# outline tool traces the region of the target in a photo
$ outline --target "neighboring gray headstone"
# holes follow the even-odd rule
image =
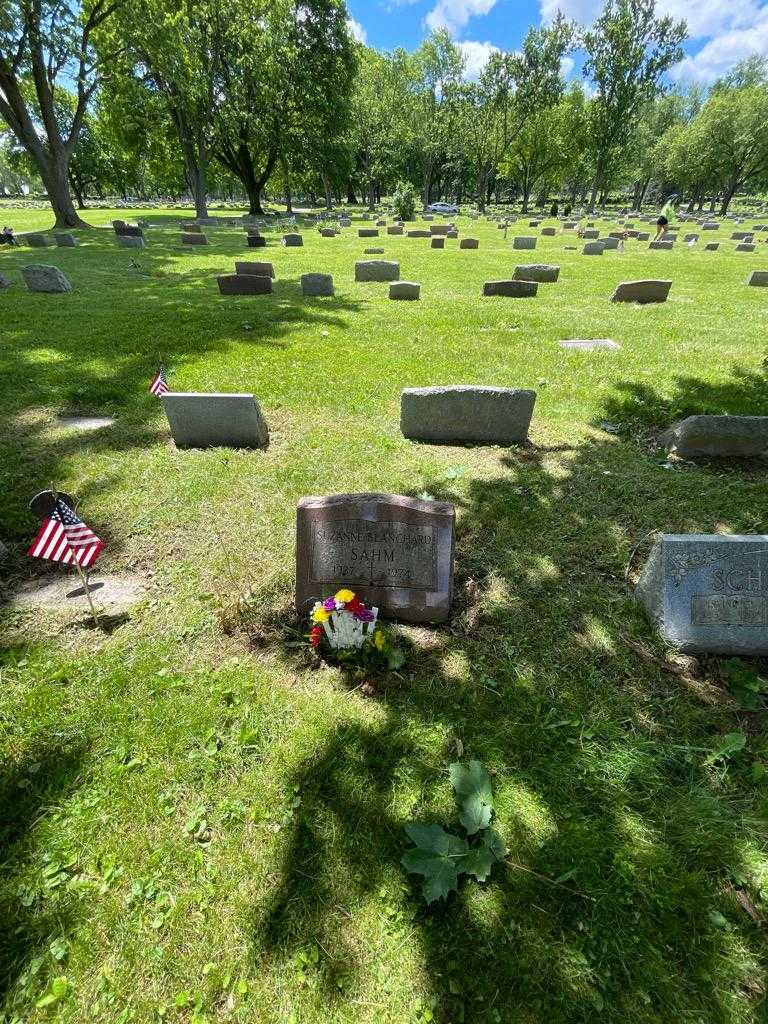
[[[600,231],[596,229],[585,229],[582,233],[582,238],[588,240],[594,240],[599,238]]]
[[[369,238],[378,237],[379,233],[378,229],[375,228],[371,229],[358,229],[358,237],[363,238]]]
[[[212,394],[172,392],[161,397],[175,443],[180,448],[201,448],[223,446],[229,447],[260,448],[268,444],[268,429],[253,394]],[[271,279],[265,278],[267,282],[271,285]]]
[[[531,250],[536,248],[537,238],[534,236],[515,236],[513,239],[513,249],[518,250]]]
[[[620,282],[610,300],[616,302],[627,302],[644,304],[666,302],[673,282],[667,280],[640,280],[636,281]]]
[[[479,248],[479,240],[472,238],[465,238],[460,240],[459,249],[476,250]]]
[[[682,652],[692,654],[704,653],[760,656],[768,654],[768,535],[693,534],[685,535],[666,534],[657,539],[636,588],[636,596],[643,604],[666,641]]]
[[[455,229],[450,229],[445,237],[453,240],[458,239],[460,233]]]
[[[646,232],[637,232],[637,241],[648,241],[650,238],[650,233]]]
[[[735,252],[754,252],[756,248],[755,244],[751,243],[739,243],[735,248]]]
[[[55,293],[72,292],[72,286],[61,270],[53,266],[34,264],[21,267],[21,272],[27,287],[30,292]]]
[[[584,244],[582,251],[582,255],[602,255],[605,247],[603,241],[595,240],[597,241],[589,241]]]
[[[352,223],[351,219],[347,217],[339,217],[339,225],[342,227],[351,227]]]
[[[673,241],[662,239],[650,241],[649,250],[656,250],[667,251],[672,250],[674,245]]]
[[[191,233],[200,234],[202,233],[202,229],[201,225],[195,222],[182,222],[181,227],[181,231],[184,233]]]
[[[334,295],[334,288],[333,279],[331,275],[319,273],[309,273],[301,276],[301,282],[302,294],[307,297],[330,297]]]
[[[757,270],[752,272],[747,282],[748,285],[755,287],[768,287],[768,271],[759,271]]]
[[[718,230],[720,226],[718,222],[709,222],[705,221],[701,226],[702,230]]]
[[[331,228],[321,228],[320,233],[321,237],[326,238],[331,238],[336,237],[337,232]]]
[[[406,438],[429,443],[452,444],[505,444],[520,443],[527,438],[536,397],[535,391],[495,387],[462,385],[454,386],[405,389],[401,397],[401,431]]]
[[[404,228],[399,225],[392,225],[387,228],[387,234],[391,236],[402,236],[404,233]]]
[[[181,233],[181,241],[183,245],[197,245],[208,246],[208,240],[206,235],[201,233]]]
[[[718,251],[720,242],[708,242],[704,247],[704,251]]]
[[[400,266],[398,261],[371,260],[355,262],[355,281],[360,282],[384,282],[397,281],[400,276]]]
[[[407,232],[407,237],[412,238],[430,238],[431,236],[430,232],[426,230],[418,229],[412,229]]]
[[[691,416],[681,421],[663,433],[659,439],[659,444],[685,458],[708,457],[722,457],[755,458],[765,455],[768,450],[768,416],[711,415],[704,414]]]
[[[430,235],[447,236],[452,229],[450,224],[434,224],[430,226]]]
[[[300,500],[297,510],[296,607],[301,616],[308,614],[314,602],[333,595],[341,588],[352,589],[367,605],[377,607],[380,615],[420,623],[438,623],[448,620],[452,604],[455,515],[454,505],[446,502],[429,501],[386,494],[343,494],[326,497],[307,497]]]
[[[608,236],[602,240],[604,250],[618,250],[620,243],[620,239],[615,236]]]
[[[513,276],[515,280],[535,281],[541,283],[553,283],[557,282],[559,277],[560,267],[555,265],[534,264],[516,266]]]
[[[684,235],[683,241],[687,243],[694,242],[698,241],[699,235],[695,233],[689,233]]]
[[[30,233],[23,236],[22,237],[26,244],[32,247],[47,247],[51,245],[49,238],[45,235],[41,233]]]
[[[251,274],[233,274],[217,276],[217,282],[220,294],[225,295],[254,295],[273,294],[272,281],[270,277]]]
[[[282,244],[287,247],[303,247],[303,239],[302,235],[294,233],[288,233],[283,236],[282,240]]]
[[[364,249],[363,252],[364,255],[380,255],[385,253],[385,249],[382,247],[370,247]]]
[[[538,287],[538,283],[534,281],[512,280],[499,280],[499,281],[484,282],[482,295],[487,296],[497,296],[518,298],[529,297],[536,297]]]
[[[76,237],[69,233],[56,233],[54,236],[57,246],[62,247],[76,247],[78,243]]]
[[[541,235],[550,237],[556,235],[556,229],[553,227],[545,227],[541,229]]]
[[[143,236],[122,235],[123,234],[115,236],[119,247],[134,248],[142,248],[146,247],[146,241]]]
[[[440,236],[436,236],[431,239],[431,249],[445,249],[445,238]]]
[[[274,265],[270,262],[246,261],[235,261],[235,270],[237,275],[253,275],[255,276],[275,278]]]
[[[400,281],[394,281],[390,283],[389,292],[389,298],[393,300],[399,300],[414,301],[420,299],[420,284],[414,282]]]

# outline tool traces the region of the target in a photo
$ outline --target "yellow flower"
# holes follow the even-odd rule
[[[335,596],[335,600],[340,602],[347,603],[353,600],[355,593],[348,589],[342,589],[337,592]]]
[[[321,623],[327,621],[330,617],[331,613],[325,610],[321,605],[317,605],[312,612],[312,620],[317,623]]]
[[[376,630],[374,633],[374,641],[376,648],[380,651],[384,649],[385,643],[385,637],[384,633],[380,630]]]

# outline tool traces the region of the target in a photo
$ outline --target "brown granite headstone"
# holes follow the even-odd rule
[[[307,614],[315,601],[331,596],[341,588],[353,589],[368,605],[378,607],[380,615],[412,622],[436,623],[448,620],[452,602],[455,510],[452,503],[418,499],[388,494],[364,493],[302,498],[297,507],[297,563],[296,607],[301,615]]]

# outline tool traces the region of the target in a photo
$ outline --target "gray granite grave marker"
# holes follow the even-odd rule
[[[404,389],[401,396],[401,432],[409,439],[438,444],[512,444],[526,441],[536,397],[535,391],[497,387],[460,385]]]
[[[202,448],[223,446],[238,448],[262,448],[268,444],[268,429],[253,394],[188,393],[172,392],[161,397],[175,443],[180,448]]]
[[[657,539],[636,588],[636,594],[667,641],[682,652],[693,654],[768,655],[768,535],[684,535],[666,534]]]

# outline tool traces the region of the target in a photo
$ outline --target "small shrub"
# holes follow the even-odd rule
[[[395,212],[399,218],[404,221],[409,221],[414,219],[418,195],[416,188],[411,182],[399,182],[393,195],[393,204]]]

